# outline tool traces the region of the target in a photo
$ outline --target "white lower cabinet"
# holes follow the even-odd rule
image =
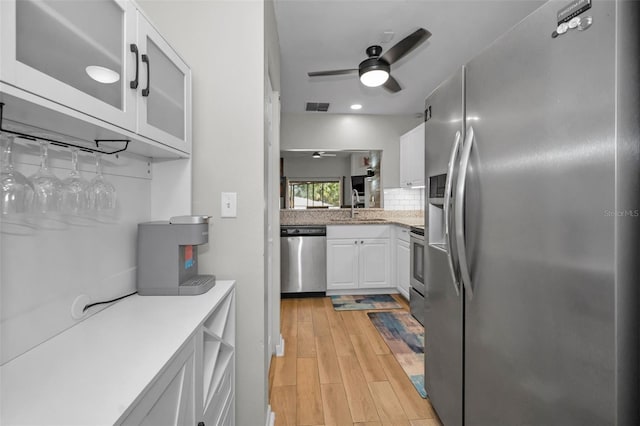
[[[327,290],[359,288],[359,250],[358,241],[354,239],[339,239],[333,240],[327,239]]]
[[[0,398],[0,425],[105,425],[192,426],[235,425],[235,348],[236,316],[234,280],[217,280],[216,285],[204,294],[196,296],[130,296],[116,303],[0,366],[1,385]]]
[[[389,239],[364,239],[360,240],[359,255],[359,287],[370,288],[388,287],[391,285],[390,262],[390,244]]]
[[[397,287],[400,293],[409,301],[410,273],[410,255],[409,230],[400,226],[396,227],[395,250],[395,257],[394,274]]]
[[[327,291],[341,290],[391,288],[391,265],[390,235],[389,225],[341,225],[339,226],[327,226]]]
[[[235,378],[235,306],[234,293],[232,290],[200,327],[169,364],[168,364],[122,423],[126,425],[144,425],[153,426],[162,425],[209,426],[234,424]]]
[[[196,386],[197,412],[201,413],[198,419],[199,425],[203,426],[226,425],[234,424],[233,420],[235,389],[235,307],[234,293],[232,292],[218,308],[204,323],[200,330],[197,350],[198,356],[196,366]]]
[[[195,425],[194,371],[195,349],[195,339],[191,338],[170,364],[168,364],[161,374],[122,423],[124,425],[146,425],[150,426],[163,425]]]

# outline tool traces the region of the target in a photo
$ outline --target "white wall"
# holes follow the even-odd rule
[[[264,332],[268,337],[270,344],[265,352],[265,364],[270,367],[271,356],[283,348],[283,343],[280,339],[280,228],[279,202],[280,180],[279,173],[280,125],[280,52],[273,0],[265,0],[264,16],[265,86],[264,98],[265,102],[265,156],[265,204],[266,209],[265,245],[270,251],[269,256],[265,256],[265,282],[272,288],[265,288],[266,315],[265,324],[271,327]],[[268,384],[267,380],[265,392],[269,401]]]
[[[220,279],[237,279],[237,314],[236,423],[240,425],[264,425],[267,406],[267,373],[265,359],[265,319],[264,246],[264,76],[265,64],[264,41],[264,3],[260,1],[167,1],[145,0],[139,2],[152,21],[192,68],[193,82],[193,212],[213,215],[208,249],[199,251],[201,273],[213,273]],[[220,218],[220,192],[234,192],[238,194],[237,218]]]
[[[283,113],[281,129],[281,150],[297,149],[324,150],[338,149],[347,150],[382,150],[382,184],[384,188],[399,187],[399,140],[400,136],[418,125],[423,119],[413,116],[384,116],[349,114],[301,113]]]
[[[71,306],[76,296],[85,295],[93,302],[108,300],[133,292],[136,288],[136,246],[137,224],[151,219],[150,203],[152,182],[147,159],[133,155],[121,154],[117,156],[105,156],[103,162],[106,179],[115,186],[117,193],[117,217],[107,220],[100,220],[84,217],[62,217],[57,220],[42,220],[23,216],[0,219],[0,254],[1,353],[0,363],[6,362],[79,322],[71,317]],[[31,143],[16,142],[14,162],[18,171],[28,177],[37,171],[39,162],[38,147]],[[52,172],[62,180],[69,175],[70,154],[68,149],[51,147],[49,151]],[[91,180],[95,175],[95,161],[93,155],[81,153],[78,159],[83,179]],[[89,309],[87,316],[92,315],[108,306],[104,305]]]

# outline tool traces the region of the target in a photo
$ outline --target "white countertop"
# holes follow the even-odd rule
[[[196,296],[132,296],[111,306],[0,367],[1,414],[0,421],[1,425],[99,425],[116,423],[127,409],[143,392],[165,365],[176,353],[198,327],[232,289],[234,281],[217,281],[215,286],[205,294]]]

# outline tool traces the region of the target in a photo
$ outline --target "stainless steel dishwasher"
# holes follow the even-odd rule
[[[281,226],[281,293],[285,295],[295,293],[326,293],[326,226]]]

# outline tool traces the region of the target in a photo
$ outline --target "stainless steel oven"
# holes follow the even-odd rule
[[[425,286],[425,272],[424,227],[412,227],[410,233],[410,307],[411,313],[420,323],[424,325],[424,314],[425,306],[424,302]]]

